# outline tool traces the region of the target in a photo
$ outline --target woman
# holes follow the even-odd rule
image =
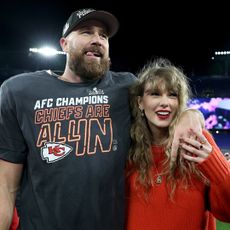
[[[139,74],[139,80],[135,86],[131,89],[131,103],[133,120],[131,131],[132,144],[130,149],[127,173],[127,218],[126,229],[131,230],[151,230],[155,229],[160,230],[181,230],[190,230],[206,229],[211,230],[215,229],[215,217],[222,221],[230,222],[230,166],[217,146],[211,135],[207,130],[203,130],[203,135],[195,133],[192,129],[190,138],[181,138],[179,154],[176,161],[170,158],[170,148],[175,126],[179,116],[183,116],[183,112],[186,108],[190,90],[188,80],[181,70],[173,65],[168,61],[164,59],[159,59],[144,67]]]

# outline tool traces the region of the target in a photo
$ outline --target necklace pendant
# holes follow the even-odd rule
[[[161,184],[162,182],[162,176],[160,175],[158,175],[155,181],[156,184]]]

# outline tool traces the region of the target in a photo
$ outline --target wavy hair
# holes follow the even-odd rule
[[[183,160],[180,154],[178,154],[178,158],[176,162],[171,161],[170,155],[171,147],[175,126],[181,114],[187,107],[187,103],[191,95],[191,90],[189,86],[189,80],[180,68],[173,66],[169,60],[160,58],[150,62],[145,65],[138,74],[138,79],[137,81],[130,90],[130,101],[132,113],[131,136],[132,141],[129,153],[128,160],[131,170],[137,170],[138,175],[136,179],[136,184],[142,185],[147,192],[153,186],[153,177],[151,174],[151,169],[154,164],[154,155],[151,151],[152,141],[154,138],[154,133],[152,134],[148,125],[146,118],[141,110],[139,109],[138,98],[143,96],[146,84],[151,86],[152,91],[164,89],[175,92],[177,95],[179,104],[177,112],[173,120],[168,128],[168,135],[166,139],[163,143],[163,146],[165,150],[165,154],[164,169],[162,174],[166,175],[167,183],[171,189],[171,195],[173,195],[178,181],[182,181],[185,186],[188,186],[191,181],[191,175],[194,174],[202,178],[201,172],[196,167],[194,163]]]

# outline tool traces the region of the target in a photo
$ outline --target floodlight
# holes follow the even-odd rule
[[[41,48],[30,48],[29,51],[34,53],[38,53],[44,56],[49,57],[57,55],[65,55],[65,52],[61,51],[59,51],[51,47],[43,47]]]

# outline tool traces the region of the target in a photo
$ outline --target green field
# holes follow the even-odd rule
[[[230,224],[229,223],[225,223],[218,221],[217,222],[217,230],[230,230]]]

